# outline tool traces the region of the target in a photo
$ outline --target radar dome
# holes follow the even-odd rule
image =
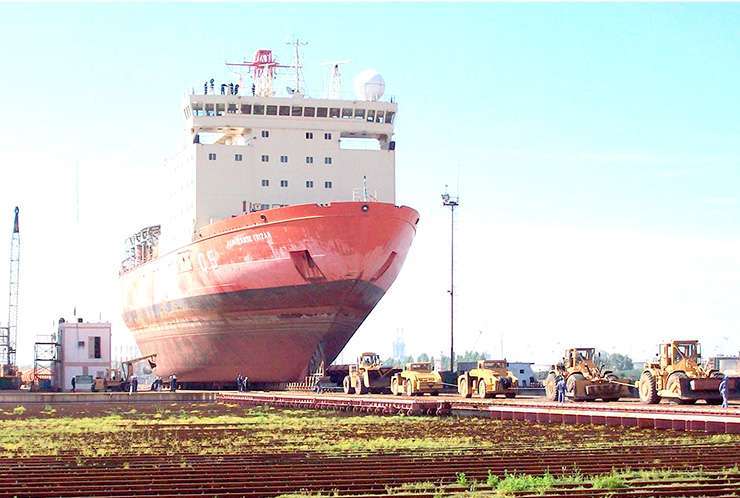
[[[377,101],[384,95],[385,85],[383,77],[374,69],[367,69],[358,74],[354,81],[355,93],[360,100]]]

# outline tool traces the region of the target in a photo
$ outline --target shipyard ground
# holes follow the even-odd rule
[[[200,393],[207,401],[186,400],[193,392],[141,393],[137,395],[115,394],[106,399],[92,393],[62,394],[47,400],[26,393],[26,402],[0,402],[0,497],[27,496],[385,496],[579,496],[583,497],[714,496],[740,496],[740,434],[714,434],[690,425],[688,431],[647,429],[634,426],[597,424],[537,423],[511,419],[491,419],[491,412],[479,411],[467,417],[456,416],[457,404],[496,406],[523,404],[544,407],[550,404],[534,399],[466,401],[447,396],[433,402],[451,403],[452,416],[371,415],[353,412],[358,403],[351,401],[352,411],[272,408],[266,400],[256,407],[256,397],[284,399],[286,393],[217,393]],[[376,396],[364,398],[361,403],[426,403],[431,399]],[[736,404],[718,416],[706,413],[716,407],[689,406],[698,417],[740,417],[740,406]],[[322,399],[337,403],[347,396],[290,394],[295,400]],[[660,405],[655,409],[681,412],[683,407]],[[639,405],[628,401],[623,408],[639,411]]]

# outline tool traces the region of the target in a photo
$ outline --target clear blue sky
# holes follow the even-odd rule
[[[459,229],[459,348],[474,347],[496,353],[503,334],[507,356],[544,361],[570,342],[590,341],[640,357],[650,354],[658,341],[678,333],[698,336],[716,350],[738,351],[740,280],[740,198],[740,5],[518,5],[320,4],[232,5],[45,5],[0,5],[0,95],[5,96],[0,131],[0,234],[9,234],[12,205],[21,204],[25,229],[20,352],[29,357],[33,334],[46,332],[57,315],[70,313],[74,304],[89,316],[118,320],[116,272],[119,242],[138,226],[159,221],[146,203],[157,196],[161,159],[176,152],[181,128],[180,95],[211,77],[227,78],[223,62],[249,56],[258,47],[274,48],[281,61],[290,62],[289,38],[294,35],[311,42],[304,52],[309,92],[321,95],[325,79],[323,60],[349,59],[344,84],[349,97],[352,76],[367,66],[385,75],[387,92],[400,102],[397,130],[398,201],[421,210],[419,235],[399,281],[349,346],[349,352],[368,347],[387,352],[398,328],[412,353],[446,350],[447,213],[439,206],[439,194],[447,183],[463,195]],[[80,224],[74,224],[74,165],[81,167]],[[8,279],[0,264],[0,286]]]

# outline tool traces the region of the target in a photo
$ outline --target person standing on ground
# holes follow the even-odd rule
[[[248,376],[244,375],[242,379],[242,391],[246,392],[248,389],[248,380],[249,382]]]
[[[237,389],[239,392],[243,391],[242,379],[242,375],[240,374],[238,374],[236,379],[236,383]]]
[[[171,392],[176,392],[177,388],[177,379],[176,374],[172,374],[170,378],[170,388]]]
[[[560,404],[565,402],[565,398],[566,384],[564,378],[561,376],[559,376],[556,385],[557,396],[557,400]]]
[[[719,391],[722,397],[722,408],[728,408],[728,387],[727,383],[728,379],[726,375],[724,375],[720,383],[719,387]]]
[[[72,392],[76,392],[76,379],[74,375],[71,379]]]

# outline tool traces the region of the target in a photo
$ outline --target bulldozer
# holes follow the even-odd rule
[[[401,370],[397,368],[383,367],[380,357],[377,353],[365,352],[360,355],[356,364],[349,365],[349,372],[343,380],[343,390],[345,394],[358,394],[360,395],[370,393],[390,393],[391,378]]]
[[[701,351],[699,340],[675,340],[660,345],[658,353],[653,361],[646,362],[640,380],[636,383],[639,393],[641,402],[647,404],[654,404],[659,403],[663,397],[679,404],[692,404],[702,398],[708,404],[718,404],[722,402],[719,387],[722,376],[720,372],[712,368],[705,368],[700,365]]]
[[[437,371],[433,370],[431,362],[414,362],[406,364],[404,370],[393,375],[391,379],[390,389],[392,394],[399,395],[415,396],[427,393],[433,396],[437,396],[443,388],[443,384],[441,376]]]
[[[465,398],[469,398],[475,395],[480,398],[490,398],[500,394],[508,398],[515,398],[518,387],[518,379],[508,368],[506,359],[502,360],[479,360],[476,368],[474,368],[465,373],[458,378],[458,393]]]
[[[626,395],[629,381],[625,379],[619,379],[615,374],[596,364],[596,359],[601,355],[596,355],[595,348],[571,348],[565,351],[563,360],[552,368],[545,381],[545,389],[546,399],[554,402],[557,398],[556,384],[558,377],[563,377],[566,383],[566,396],[574,401],[593,401],[599,399],[606,401],[617,401],[621,397]]]
[[[92,391],[96,392],[125,391],[129,391],[131,377],[134,375],[134,366],[140,362],[147,360],[151,369],[156,368],[155,360],[157,356],[156,353],[121,362],[121,369],[112,368],[106,369],[106,373],[104,378],[96,377],[93,382]]]

